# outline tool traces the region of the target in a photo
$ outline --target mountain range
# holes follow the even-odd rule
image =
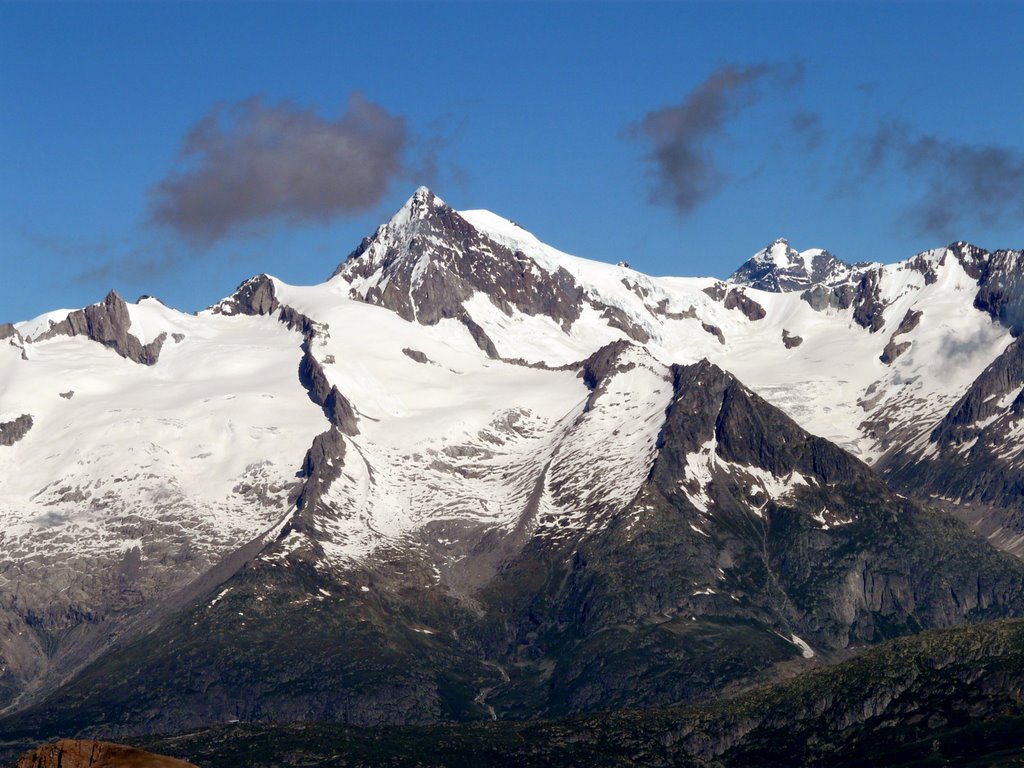
[[[318,286],[293,286],[261,274],[206,311],[188,315],[147,296],[131,304],[114,292],[97,304],[0,326],[0,740],[14,745],[57,736],[132,737],[243,722],[330,722],[350,726],[410,726],[444,722],[579,717],[598,711],[692,706],[811,670],[825,670],[893,638],[1024,615],[1024,383],[1022,250],[987,251],[960,241],[893,264],[843,262],[825,250],[797,251],[778,239],[724,279],[647,276],[630,268],[568,256],[488,210],[456,211],[423,187]]]

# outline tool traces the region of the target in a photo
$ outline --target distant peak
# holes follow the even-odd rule
[[[105,304],[109,304],[124,303],[123,299],[120,295],[117,290],[112,288],[105,297],[101,303]]]
[[[427,186],[420,186],[415,190],[413,194],[406,202],[399,211],[399,215],[405,214],[411,220],[422,218],[429,214],[432,209],[446,207],[445,202],[435,194]]]
[[[730,276],[730,282],[773,292],[784,292],[805,289],[817,283],[833,284],[850,280],[851,266],[841,261],[825,250],[813,249],[800,252],[791,247],[787,238],[779,237],[752,257]]]

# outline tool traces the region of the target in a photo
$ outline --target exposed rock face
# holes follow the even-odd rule
[[[317,436],[314,440],[304,459],[301,471],[305,479],[301,490],[296,500],[297,514],[287,528],[282,532],[282,536],[292,529],[300,529],[308,533],[316,530],[312,527],[310,514],[314,512],[321,497],[341,474],[343,470],[346,450],[342,434],[336,426],[332,426],[329,430]]]
[[[714,284],[703,289],[703,292],[715,301],[722,301],[726,296],[728,292],[728,285],[720,280]]]
[[[13,325],[10,323],[0,323],[0,340],[5,340],[9,338],[18,338],[20,341],[20,335]]]
[[[102,302],[70,313],[66,319],[53,325],[50,329],[37,337],[36,341],[44,340],[58,335],[75,336],[84,336],[112,349],[122,357],[144,365],[155,365],[167,335],[162,333],[150,343],[143,345],[136,336],[129,333],[131,322],[127,306],[117,292],[112,290]]]
[[[650,335],[640,326],[632,321],[626,313],[618,307],[603,305],[593,301],[588,301],[592,306],[601,312],[601,316],[610,327],[623,331],[628,336],[639,343],[644,344],[650,340]]]
[[[323,408],[328,420],[345,434],[352,435],[359,434],[358,419],[350,402],[338,389],[335,385],[330,384],[319,360],[312,354],[310,340],[303,343],[303,354],[299,368],[299,379],[309,393],[311,399]]]
[[[999,398],[1012,392],[1024,383],[1024,344],[1019,340],[1009,345],[1002,355],[982,373],[932,432],[931,439],[942,446],[961,445],[977,437],[984,428],[978,425],[1000,414],[1006,405],[1000,405]],[[1018,394],[1009,405],[1011,409],[1022,398]]]
[[[895,342],[897,336],[908,333],[916,328],[923,313],[922,311],[909,309],[898,327],[893,333],[890,339],[879,358],[884,363],[889,365],[893,362],[911,346],[911,342]]]
[[[350,286],[350,297],[391,309],[405,319],[432,326],[444,319],[455,319],[464,324],[479,347],[494,359],[500,356],[494,344],[465,306],[477,292],[484,296],[505,315],[516,311],[531,316],[546,316],[568,331],[586,307],[593,308],[606,323],[641,344],[651,339],[643,324],[615,304],[605,302],[598,293],[587,293],[565,267],[534,258],[520,250],[481,231],[427,189],[420,188],[393,219],[360,245],[335,271],[331,278],[343,278]],[[642,299],[648,295],[647,287],[623,277],[620,282]],[[647,306],[647,312],[682,318],[686,313],[668,313],[666,300],[662,308]]]
[[[852,284],[845,284],[833,287],[822,285],[817,285],[801,293],[801,298],[805,301],[816,311],[823,311],[827,309],[845,309],[851,306],[856,295],[856,286]]]
[[[55,743],[41,746],[19,758],[16,768],[198,768],[192,763],[143,751],[132,747],[106,742],[87,740],[62,740]]]
[[[358,418],[350,402],[328,379],[323,369],[323,365],[312,352],[317,336],[328,332],[310,318],[293,308],[280,302],[276,296],[273,280],[264,274],[253,278],[242,284],[231,297],[215,306],[212,311],[223,314],[270,315],[277,313],[279,321],[290,329],[299,331],[303,334],[302,351],[298,373],[300,381],[313,401],[322,407],[330,423],[349,436],[358,434]]]
[[[878,268],[865,272],[858,283],[853,301],[854,310],[853,315],[853,320],[873,333],[882,328],[885,323],[883,313],[885,305],[881,298],[880,284],[881,272]]]
[[[906,334],[914,330],[919,325],[920,319],[923,315],[923,311],[910,309],[904,316],[894,335]]]
[[[429,358],[421,351],[408,348],[403,348],[402,353],[414,361],[422,364],[426,364],[429,362]]]
[[[1007,579],[1002,586],[967,605],[963,600],[964,590],[977,592],[969,556],[961,554],[944,577],[956,584],[957,599],[929,583],[935,574],[933,547],[954,551],[962,544],[929,514],[898,498],[864,465],[825,440],[810,435],[715,366],[703,363],[675,369],[676,392],[662,435],[662,448],[650,477],[667,498],[676,499],[681,480],[690,483],[692,462],[713,435],[715,464],[710,469],[711,483],[703,489],[717,519],[730,514],[741,520],[759,505],[770,552],[769,582],[785,590],[788,604],[798,608],[792,625],[828,646],[841,647],[855,638],[866,641],[890,621],[911,628],[920,620],[943,627],[972,612],[997,604],[1014,605],[1021,601],[1014,590],[1022,577],[1020,569],[993,553],[989,560]],[[778,478],[805,478],[786,495],[752,495],[750,479],[744,480],[742,467],[759,468]],[[701,519],[697,524],[716,540],[722,532]],[[881,563],[900,557],[899,576]],[[856,540],[867,546],[854,556],[848,548]],[[978,552],[987,550],[980,540],[969,545]],[[734,467],[729,477],[714,468]],[[893,541],[906,534],[904,545]],[[737,542],[729,546],[735,556]]]
[[[597,400],[604,391],[608,380],[614,374],[631,369],[635,365],[630,362],[623,362],[622,358],[624,353],[632,346],[628,341],[620,340],[604,346],[584,361],[579,374],[583,379],[587,387],[591,392],[584,411],[592,410]]]
[[[477,323],[472,318],[463,308],[458,312],[457,317],[467,329],[474,341],[480,349],[492,359],[498,359],[500,356],[496,347],[483,328]]]
[[[229,315],[243,314],[248,315],[269,315],[278,310],[280,304],[276,296],[273,280],[267,274],[261,274],[246,281],[240,285],[232,296],[216,305],[212,308],[215,313]]]
[[[33,417],[28,414],[24,414],[11,421],[0,423],[0,446],[11,446],[23,438],[33,426]]]
[[[792,334],[787,329],[783,329],[782,334],[782,342],[787,349],[791,349],[800,346],[803,342],[803,338]]]
[[[493,639],[517,666],[511,682],[488,700],[508,716],[526,716],[521,701],[536,702],[534,684],[552,692],[545,715],[700,698],[721,687],[732,672],[746,676],[797,653],[795,645],[772,640],[797,635],[819,653],[919,630],[923,626],[946,626],[995,612],[1024,610],[1024,567],[975,538],[963,526],[894,495],[866,466],[826,440],[809,435],[718,367],[706,362],[673,368],[673,393],[648,479],[620,521],[599,534],[566,542],[530,543],[504,567],[478,598],[489,608]],[[583,374],[598,408],[609,377],[617,375],[624,349],[608,346],[585,363]],[[531,660],[558,657],[554,672],[529,674]],[[703,639],[724,632],[731,638],[713,642],[714,658],[702,654]],[[978,563],[989,577],[978,594]],[[725,672],[723,658],[737,665]],[[624,625],[647,628],[621,632]]]
[[[801,253],[792,248],[785,239],[779,239],[756,254],[729,277],[730,282],[772,292],[785,292],[805,290],[817,284],[834,285],[849,281],[854,272],[865,265],[851,265],[843,262],[827,251],[819,249],[809,250]]]
[[[724,345],[726,341],[724,334],[719,327],[702,321],[701,324],[704,331],[714,336],[718,339],[719,343]]]
[[[349,282],[354,297],[392,309],[405,319],[432,326],[444,318],[462,319],[464,303],[477,291],[484,292],[496,306],[506,312],[513,308],[528,315],[547,315],[567,329],[579,317],[584,297],[582,289],[565,269],[559,268],[548,274],[523,253],[514,251],[484,235],[427,189],[421,188],[408,202],[402,214],[361,244],[334,273]]]
[[[958,243],[951,246],[967,269],[970,263],[978,273],[979,289],[974,303],[977,308],[986,312],[1017,336],[1024,330],[1024,252],[1013,250],[1001,250],[990,254],[965,243]]]
[[[980,375],[931,432],[928,445],[921,449],[899,447],[879,461],[879,468],[893,485],[904,492],[955,500],[949,509],[1012,551],[1021,551],[1019,537],[1024,528],[1019,509],[1024,491],[1024,458],[1011,437],[1024,413],[1024,348],[1019,337]]]
[[[911,347],[911,342],[897,342],[890,340],[879,357],[880,361],[890,366],[896,359]]]
[[[766,316],[766,312],[762,306],[752,299],[741,289],[733,289],[729,291],[724,300],[724,305],[726,309],[737,309],[743,313],[749,320],[754,321],[762,319]]]

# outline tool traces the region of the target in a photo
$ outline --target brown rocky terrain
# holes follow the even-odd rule
[[[21,756],[16,763],[16,768],[198,768],[191,763],[126,746],[108,742],[89,740],[75,740],[65,739],[49,744],[43,745]]]

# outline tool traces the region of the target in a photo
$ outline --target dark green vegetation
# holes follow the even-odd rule
[[[1024,764],[1024,708],[1020,700],[1024,677],[1024,621],[1016,620],[925,633],[868,650],[856,659],[709,704],[642,711],[618,711],[547,722],[514,722],[366,729],[324,724],[263,725],[251,724],[227,725],[177,736],[136,739],[138,746],[191,760],[206,768],[234,768],[266,766],[595,766],[832,766],[979,766]]]

